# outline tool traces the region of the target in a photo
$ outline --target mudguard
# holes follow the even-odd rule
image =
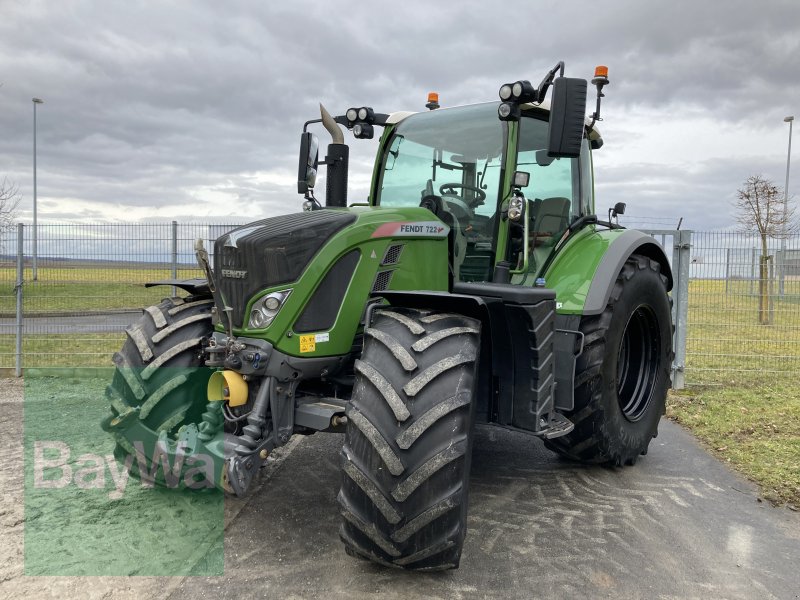
[[[557,310],[555,347],[556,409],[571,411],[574,407],[574,374],[577,357],[582,353],[583,336],[579,330],[581,317],[600,314],[605,310],[616,279],[627,259],[634,253],[641,254],[659,263],[661,272],[667,279],[667,292],[672,288],[673,278],[668,259],[662,247],[653,237],[636,230],[612,229],[598,229],[591,226],[576,234],[556,256],[546,273],[546,284],[557,292]]]
[[[659,263],[662,274],[667,277],[667,291],[672,288],[672,272],[664,250],[654,238],[639,231],[620,229],[605,229],[592,226],[584,229],[570,238],[553,259],[545,273],[546,287],[554,289],[557,295],[557,313],[564,315],[588,315],[599,314],[604,310],[616,278],[629,256],[634,253],[641,254]]]
[[[659,263],[662,274],[668,278],[667,291],[672,290],[673,278],[667,257],[661,245],[652,237],[639,231],[631,230],[626,230],[609,246],[597,267],[589,289],[583,311],[583,315],[593,315],[602,313],[605,309],[615,281],[627,259],[634,253],[643,255]]]

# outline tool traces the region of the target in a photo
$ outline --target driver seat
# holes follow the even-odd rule
[[[568,227],[571,200],[565,197],[550,197],[538,202],[534,214],[534,219],[530,244],[534,247],[554,244],[561,234]]]

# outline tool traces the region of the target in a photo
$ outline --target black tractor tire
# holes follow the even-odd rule
[[[212,299],[201,296],[191,296],[184,298],[170,298],[144,310],[141,318],[126,329],[127,338],[121,350],[113,355],[113,361],[116,367],[112,382],[106,389],[106,394],[111,403],[112,418],[138,407],[138,417],[149,430],[157,434],[165,430],[171,436],[185,423],[198,423],[208,404],[206,387],[211,371],[205,367],[201,344],[213,331],[211,320]],[[115,452],[117,459],[124,462],[129,454],[135,454],[132,444],[120,434],[115,434],[117,445]],[[131,475],[138,476],[137,463],[134,459]],[[160,471],[155,483],[163,483]]]
[[[417,570],[443,570],[458,567],[465,536],[472,437],[480,341],[480,322],[463,316],[393,307],[376,311],[371,325],[366,328],[363,353],[355,365],[356,377],[352,397],[347,409],[346,437],[342,452],[342,483],[338,498],[342,516],[340,535],[348,554],[388,566]]]
[[[670,383],[670,369],[673,356],[670,300],[667,294],[667,279],[660,271],[660,264],[644,256],[634,254],[625,263],[615,282],[607,306],[602,314],[582,317],[580,329],[584,336],[583,352],[577,361],[575,375],[574,410],[564,413],[574,424],[574,429],[567,435],[546,441],[548,448],[567,458],[587,463],[621,466],[634,464],[639,456],[646,453],[651,439],[657,436],[659,420],[664,413],[667,393]]]

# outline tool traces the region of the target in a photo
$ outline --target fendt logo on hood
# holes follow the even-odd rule
[[[225,269],[221,269],[222,277],[236,279],[245,279],[247,276],[247,270]]]

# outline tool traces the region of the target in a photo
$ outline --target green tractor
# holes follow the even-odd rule
[[[501,86],[499,102],[441,109],[432,94],[425,112],[382,114],[361,106],[334,118],[321,107],[322,118],[307,122],[301,140],[298,187],[305,198],[302,212],[264,219],[231,231],[215,240],[212,265],[200,241],[195,249],[206,279],[150,283],[179,287],[188,294],[147,308],[114,359],[117,369],[107,393],[113,410],[102,426],[116,438],[116,455],[135,475],[172,487],[216,487],[237,495],[245,494],[270,453],[297,434],[344,433],[340,490],[341,536],[347,553],[379,563],[416,570],[457,568],[465,539],[469,474],[475,422],[538,435],[551,450],[576,461],[624,466],[646,453],[664,411],[672,358],[671,271],[662,247],[649,235],[620,227],[614,218],[625,209],[620,202],[603,221],[596,215],[591,152],[603,146],[596,124],[608,72],[600,66],[591,82],[597,89],[596,111],[586,118],[588,81],[564,76],[564,64],[558,63],[537,87],[523,80]],[[365,139],[382,127],[368,202],[347,205],[348,149],[342,127]],[[320,121],[333,137],[327,153],[327,191],[324,208],[314,197],[319,141],[307,128]]]

